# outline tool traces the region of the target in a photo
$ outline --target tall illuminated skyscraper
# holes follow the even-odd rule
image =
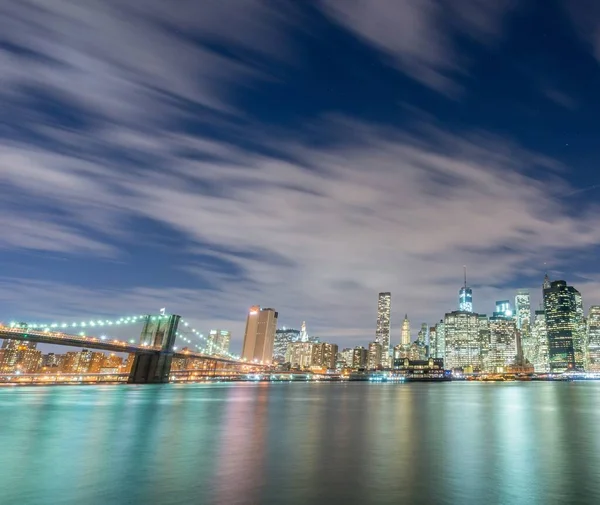
[[[517,330],[515,321],[512,317],[496,315],[489,319],[490,342],[489,359],[489,369],[493,372],[505,372],[508,365],[513,362],[517,353],[517,341],[516,336]]]
[[[401,345],[405,346],[409,346],[411,342],[410,322],[406,314],[405,313],[405,317],[402,324],[401,333]]]
[[[391,303],[391,292],[381,292],[378,296],[378,308],[376,334],[375,342],[380,344],[381,348],[381,365],[386,368],[391,366],[390,329]]]
[[[550,283],[550,287],[544,288],[543,293],[549,351],[550,372],[562,372],[570,370],[583,369],[584,362],[583,345],[585,336],[583,332],[583,310],[581,294],[572,286],[568,286],[565,281],[559,280]]]
[[[530,295],[528,290],[519,289],[515,298],[515,306],[517,329],[522,330],[530,325],[531,319],[531,312]]]
[[[278,314],[273,308],[266,308],[262,309],[258,306],[252,306],[248,314],[243,345],[242,358],[249,362],[266,362],[270,363],[273,355],[274,340],[277,323]]]
[[[464,285],[459,291],[459,311],[469,312],[473,312],[473,296],[472,289],[467,286],[467,280],[466,265],[464,268]]]
[[[540,373],[545,373],[549,372],[548,344],[548,340],[546,324],[545,311],[543,310],[536,310],[534,313],[534,318],[531,330],[533,343],[534,341],[533,359],[529,358],[535,366],[535,372]]]
[[[221,356],[225,356],[229,353],[230,339],[230,332],[226,330],[222,330],[218,329],[216,330],[212,329],[214,330],[210,330],[207,339],[207,343],[206,350],[207,354],[212,355]]]
[[[479,315],[475,313],[466,311],[457,311],[445,314],[444,325],[445,347],[445,369],[452,369],[461,368],[464,370],[478,371],[482,369],[483,362],[481,349]]]
[[[587,353],[588,357],[587,370],[594,372],[600,372],[600,306],[590,306],[587,321]]]

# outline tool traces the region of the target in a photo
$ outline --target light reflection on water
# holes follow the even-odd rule
[[[255,384],[0,388],[0,503],[104,505],[108,503],[153,504],[287,504],[328,503],[360,504],[433,503],[532,504],[600,504],[600,383],[459,383],[435,384]]]

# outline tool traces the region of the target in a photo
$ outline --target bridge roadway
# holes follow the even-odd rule
[[[4,326],[0,326],[0,339],[7,339],[56,345],[60,345],[113,352],[144,354],[151,354],[161,351],[161,347],[144,346],[114,339],[110,340],[93,337],[82,336],[67,334],[60,332],[29,330]],[[209,360],[226,364],[242,364],[242,362],[225,358],[188,351],[174,351],[172,354],[174,358],[192,358]]]

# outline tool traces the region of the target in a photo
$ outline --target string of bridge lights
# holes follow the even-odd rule
[[[9,327],[14,328],[24,327],[34,329],[57,329],[78,328],[95,327],[116,326],[140,323],[143,320],[149,316],[147,315],[138,315],[134,316],[122,317],[118,319],[109,320],[107,319],[91,319],[87,321],[73,322],[68,323],[64,322],[59,323],[57,322],[47,323],[29,322],[25,323],[19,322],[11,322]],[[159,315],[150,317],[153,320],[170,317],[166,315]]]
[[[232,359],[238,359],[238,357],[226,351],[222,347],[214,345],[214,341],[210,343],[219,350],[221,355],[225,356]],[[206,337],[194,328],[191,328],[187,331],[190,331],[197,337],[204,341],[208,344],[209,342]],[[180,332],[176,332],[176,336],[188,343],[195,346],[198,350],[203,349],[198,345],[194,344]],[[182,319],[181,318],[180,322],[183,326],[187,328],[189,327],[189,323]]]

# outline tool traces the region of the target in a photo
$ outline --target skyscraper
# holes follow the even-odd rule
[[[516,317],[517,329],[522,330],[530,325],[531,319],[531,311],[530,296],[529,291],[523,289],[519,289],[515,298],[515,305]]]
[[[229,353],[230,337],[230,332],[226,330],[215,329],[210,330],[207,338],[207,354],[212,355],[221,356],[225,356]]]
[[[516,331],[516,321],[511,317],[495,315],[489,319],[490,342],[489,361],[489,370],[493,372],[505,372],[508,365],[514,362],[517,352]]]
[[[286,362],[286,355],[289,345],[293,342],[301,341],[301,334],[300,330],[283,327],[282,329],[277,329],[274,340],[273,357],[273,363],[282,363]]]
[[[587,326],[588,363],[587,370],[594,372],[600,372],[600,306],[591,306],[588,313]]]
[[[481,345],[479,335],[479,327],[478,314],[472,312],[462,311],[454,311],[445,315],[444,324],[445,348],[445,367],[448,369],[454,369],[459,368],[476,371],[482,369],[482,362]]]
[[[511,304],[509,300],[502,300],[500,301],[496,301],[496,307],[493,316],[496,317],[513,317],[513,310]]]
[[[382,348],[380,342],[370,342],[368,349],[368,369],[377,369],[380,364],[383,364],[382,352]]]
[[[545,373],[549,372],[548,339],[546,325],[545,310],[536,310],[534,313],[534,318],[531,330],[532,336],[532,340],[534,344],[533,353],[533,358],[527,357],[532,362],[537,373]]]
[[[440,322],[436,324],[435,328],[436,338],[436,352],[433,358],[438,358],[445,359],[445,346],[446,348],[445,339],[445,327],[444,320],[440,320]]]
[[[405,346],[409,346],[411,342],[410,322],[406,314],[405,313],[405,317],[402,324],[401,333],[401,345]]]
[[[378,296],[378,307],[376,333],[375,342],[379,343],[381,347],[381,365],[386,368],[391,366],[390,357],[390,327],[391,305],[391,292],[381,292]]]
[[[550,287],[544,288],[543,292],[547,334],[548,338],[550,371],[556,373],[583,368],[583,345],[584,341],[583,328],[583,311],[581,295],[574,287],[568,286],[565,281],[559,280],[550,283]]]
[[[464,285],[459,291],[459,311],[469,312],[473,312],[473,296],[472,289],[467,286],[467,280],[466,267],[464,267]]]
[[[251,307],[247,318],[242,355],[242,359],[251,362],[261,362],[270,363],[272,358],[275,333],[277,324],[278,313],[273,308],[265,308],[263,309],[258,306]]]

